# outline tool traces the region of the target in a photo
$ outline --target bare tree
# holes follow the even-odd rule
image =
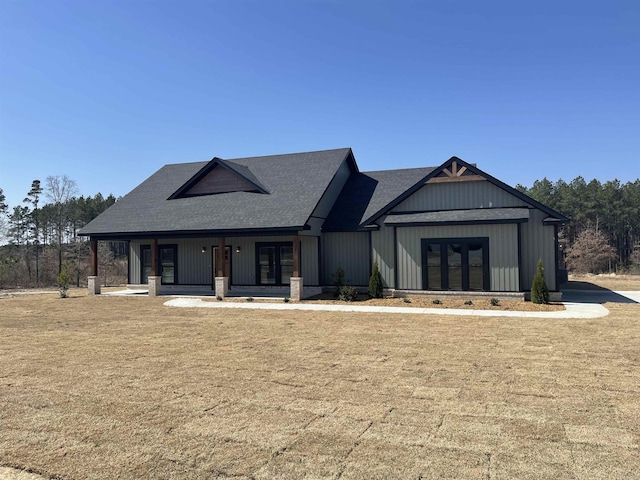
[[[566,261],[569,268],[577,273],[602,273],[616,256],[615,249],[609,244],[605,235],[600,231],[593,229],[588,229],[581,232],[578,236],[572,247],[568,249]]]
[[[64,235],[68,221],[69,211],[68,213],[69,201],[78,193],[78,188],[76,182],[65,175],[61,176],[48,176],[46,179],[46,195],[54,206],[55,214],[55,222],[58,251],[58,273],[62,272],[63,256],[63,247]]]

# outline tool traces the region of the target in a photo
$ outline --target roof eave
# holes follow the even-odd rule
[[[457,221],[453,220],[449,221],[425,221],[389,223],[385,225],[393,227],[425,226],[441,226],[464,225],[477,225],[481,224],[485,225],[490,224],[510,224],[527,223],[529,219],[493,219],[491,220],[461,220]]]
[[[298,225],[294,226],[270,227],[262,227],[237,229],[223,229],[189,230],[155,231],[110,232],[96,232],[78,233],[82,236],[89,237],[93,240],[112,240],[117,239],[121,240],[142,239],[165,238],[189,238],[231,236],[253,236],[273,234],[282,235],[295,235],[301,231],[308,230],[308,226],[304,225]]]

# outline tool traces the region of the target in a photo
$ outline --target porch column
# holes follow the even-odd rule
[[[151,241],[151,271],[148,280],[149,292],[149,296],[158,296],[161,292],[161,277],[159,274],[158,261],[159,253],[158,244],[158,240],[154,238]]]
[[[100,283],[98,277],[98,242],[94,239],[90,239],[90,274],[88,277],[88,295],[97,295],[101,293]]]
[[[218,242],[218,247],[216,259],[215,293],[217,297],[224,298],[228,293],[228,272],[226,272],[225,259],[226,241],[225,237],[219,237]]]
[[[293,273],[290,282],[290,298],[294,301],[300,301],[303,297],[303,279],[300,275],[300,236],[296,235],[293,239]]]

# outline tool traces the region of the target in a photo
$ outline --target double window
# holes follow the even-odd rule
[[[422,277],[424,290],[490,290],[489,267],[489,239],[485,237],[477,237],[475,238],[440,239],[422,239]]]
[[[177,245],[158,245],[158,266],[159,270],[158,274],[162,277],[162,284],[177,284]],[[151,274],[151,270],[152,258],[150,245],[142,245],[140,254],[141,266],[141,283],[144,284],[148,283],[148,278]]]

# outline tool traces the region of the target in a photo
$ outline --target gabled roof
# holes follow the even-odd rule
[[[367,220],[383,209],[430,173],[434,167],[365,172],[353,174],[347,182],[323,226],[323,231],[354,231],[368,224]]]
[[[226,161],[215,156],[211,161],[206,164],[203,168],[186,182],[175,192],[168,199],[174,199],[189,196],[189,192],[200,182],[213,172],[216,167],[227,170],[236,176],[244,183],[254,187],[255,191],[262,193],[268,193],[267,191],[247,166],[238,164],[230,161]],[[217,193],[231,193],[228,191],[224,192],[214,192]]]
[[[223,234],[227,232],[297,231],[305,228],[305,223],[317,205],[343,161],[353,162],[351,148],[342,149],[226,160],[217,159],[207,162],[172,164],[163,167],[83,228],[79,234],[107,238],[178,234],[183,235]],[[187,190],[211,169],[221,167],[230,169],[261,189],[264,193],[240,191],[213,195],[190,196],[181,198],[179,193]]]
[[[482,178],[547,214],[550,218],[544,220],[550,222],[566,223],[570,220],[560,213],[538,202],[532,198],[477,168],[476,166],[468,163],[454,156],[438,167],[431,168],[430,172],[422,179],[363,222],[362,226],[375,222],[381,217],[389,212],[396,206],[430,181],[436,181],[442,177],[457,177],[451,174],[451,166],[456,163],[457,169],[464,168],[464,173],[452,181],[459,180],[465,175]]]

